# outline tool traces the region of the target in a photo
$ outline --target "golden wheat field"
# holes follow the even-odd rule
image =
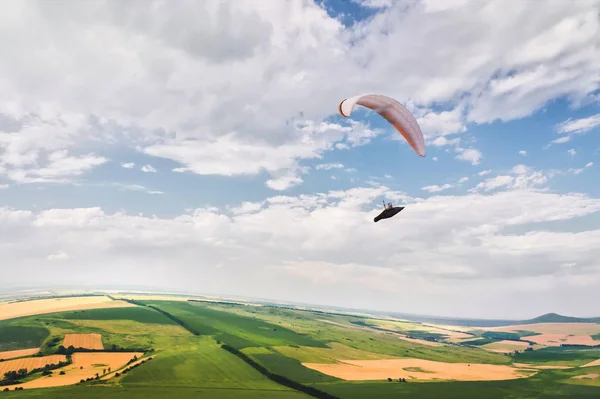
[[[5,320],[20,317],[66,311],[107,308],[134,307],[135,305],[119,300],[115,301],[105,296],[91,296],[87,297],[74,297],[32,300],[17,302],[0,303],[0,320]]]
[[[103,352],[105,353],[74,353],[72,357],[73,363],[70,365],[54,371],[52,376],[44,376],[17,386],[25,389],[40,388],[63,386],[76,384],[82,379],[95,378],[97,372],[100,378],[104,373],[105,370],[108,375],[108,368],[111,367],[111,372],[125,365],[131,359],[135,356],[139,357],[143,356],[143,353],[111,353]],[[65,375],[59,375],[60,371],[64,371]]]
[[[49,356],[39,357],[35,357],[11,360],[0,362],[0,375],[4,376],[4,374],[10,371],[17,371],[20,369],[26,369],[29,371],[38,368],[43,368],[47,364],[57,364],[62,361],[66,361],[66,356],[62,355],[51,355]]]
[[[38,352],[40,350],[37,348],[33,348],[29,349],[25,349],[9,351],[0,352],[0,360],[5,360],[17,358],[19,357],[30,356]]]
[[[469,381],[483,381],[516,379],[529,377],[533,371],[521,369],[505,365],[479,364],[455,363],[446,363],[420,359],[407,358],[405,359],[379,360],[342,360],[336,364],[325,364],[303,363],[303,365],[326,374],[345,380],[384,380],[388,378],[404,378],[416,380],[446,380]]]
[[[101,350],[104,349],[102,342],[102,336],[99,334],[66,334],[63,343],[63,347],[67,348],[72,345],[75,348],[80,348]]]

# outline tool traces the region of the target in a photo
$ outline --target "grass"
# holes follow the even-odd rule
[[[578,366],[600,358],[600,349],[550,348],[508,356],[492,353],[479,348],[450,345],[432,347],[402,340],[390,333],[370,330],[350,321],[357,321],[357,317],[286,309],[220,304],[211,304],[162,301],[144,301],[180,319],[202,335],[194,335],[160,313],[147,307],[104,309],[59,313],[28,317],[0,324],[0,345],[9,341],[2,339],[2,328],[9,326],[24,329],[9,331],[8,336],[21,339],[21,332],[31,328],[46,331],[40,339],[49,343],[67,333],[101,333],[105,347],[113,343],[121,347],[144,345],[157,349],[152,360],[118,378],[85,386],[0,392],[3,397],[75,398],[84,397],[93,399],[167,397],[188,398],[293,399],[310,397],[269,380],[238,357],[220,348],[217,341],[236,347],[269,370],[303,384],[308,384],[344,399],[361,398],[455,398],[476,397],[525,399],[557,398],[564,396],[587,398],[599,397],[600,388],[595,380],[574,380],[575,375],[599,373],[600,367],[578,368],[567,370],[544,370],[529,379],[488,382],[346,382],[302,366],[301,362],[333,363],[340,359],[366,360],[394,357],[408,357],[439,361],[499,364],[522,363]],[[416,324],[382,320],[377,327],[388,326],[402,330],[433,334],[425,325],[421,331]],[[506,340],[506,335],[489,335],[481,329],[476,335],[483,341]],[[527,331],[519,331],[515,335],[519,337],[535,334]],[[409,366],[408,371],[427,371]],[[364,319],[367,324],[376,323],[370,319]],[[331,324],[338,323],[349,327]]]
[[[516,333],[502,332],[497,332],[487,331],[482,334],[482,337],[496,341],[508,340],[515,341],[519,341],[520,339],[520,335]]]
[[[270,346],[294,344],[308,346],[317,346],[324,347],[324,344],[306,335],[302,335],[292,330],[257,319],[212,309],[202,304],[179,303],[160,301],[152,304],[182,320],[186,324],[203,333],[209,335],[225,333],[242,339],[248,342],[245,346],[251,342],[255,346]]]
[[[513,356],[514,362],[538,365],[551,365],[574,366],[580,366],[600,358],[600,349],[584,349],[574,348],[548,347],[533,351],[523,352]]]
[[[290,390],[271,381],[258,372],[234,355],[222,349],[211,338],[204,338],[194,347],[189,350],[165,354],[156,358],[140,367],[129,372],[120,382],[125,386],[153,385],[162,386],[188,386],[210,388]]]
[[[94,309],[61,313],[60,317],[69,320],[125,320],[148,324],[155,324],[174,325],[174,322],[160,313],[144,307],[130,307],[132,308]]]
[[[50,334],[48,329],[41,326],[28,326],[19,324],[20,320],[15,321],[11,321],[5,322],[0,322],[0,352],[7,351],[39,347]]]
[[[418,382],[412,382],[400,383],[396,381],[376,383],[342,382],[327,384],[315,384],[316,387],[344,399],[358,399],[367,398],[371,399],[404,398],[435,399],[443,398],[448,399],[480,398],[493,399],[556,399],[565,397],[590,399],[599,397],[600,391],[599,387],[561,383],[572,374],[556,370],[545,370],[534,376],[524,379],[497,381],[465,382],[434,382],[430,383]]]
[[[600,333],[596,334],[591,336],[593,340],[595,340],[600,341]]]
[[[272,353],[270,354],[259,354],[251,355],[252,358],[267,369],[272,372],[290,379],[297,382],[304,383],[329,382],[338,380],[337,378],[329,376],[303,366],[298,360],[287,357],[278,353]]]
[[[74,386],[76,387],[45,389],[35,389],[19,391],[0,392],[1,397],[10,399],[15,398],[68,399],[135,399],[162,398],[195,399],[199,398],[210,399],[310,399],[310,396],[295,391],[269,390],[251,390],[179,387],[137,387],[133,388],[125,387],[102,387]]]
[[[335,342],[329,344],[329,348],[297,347],[299,346],[282,346],[274,347],[273,349],[286,356],[297,360],[303,363],[326,363],[330,364],[335,363],[339,360],[373,360],[393,358],[393,357],[361,350],[342,344]]]

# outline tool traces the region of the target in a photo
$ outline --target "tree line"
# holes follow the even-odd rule
[[[319,389],[302,384],[280,375],[271,372],[241,351],[226,344],[222,344],[221,347],[222,348],[244,360],[248,364],[266,377],[275,382],[307,394],[313,397],[321,399],[339,399],[339,398]]]

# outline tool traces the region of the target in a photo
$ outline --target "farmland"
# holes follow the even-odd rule
[[[134,306],[126,302],[113,300],[106,296],[86,296],[84,297],[73,297],[31,300],[7,303],[0,303],[0,320],[5,320],[19,317],[52,313],[71,310],[129,307]]]
[[[99,334],[66,334],[62,345],[66,348],[72,346],[76,348],[95,349],[100,350],[104,349],[102,342],[102,336]]]
[[[72,363],[52,371],[52,376],[30,375],[19,385],[10,385],[10,392],[0,393],[6,397],[86,397],[93,398],[156,397],[160,396],[222,398],[310,398],[305,392],[319,392],[339,398],[381,398],[396,397],[451,398],[474,397],[485,388],[489,398],[503,398],[509,393],[516,397],[551,398],[559,394],[596,398],[600,388],[595,374],[600,374],[600,348],[576,348],[532,346],[525,339],[557,332],[532,325],[497,328],[455,327],[428,325],[400,320],[380,320],[375,318],[259,306],[177,300],[152,300],[127,301],[128,306],[93,309],[77,309],[21,317],[0,321],[0,343],[10,350],[29,349],[23,356],[30,356],[35,347],[45,355],[66,357],[57,353],[69,346],[86,348],[71,354]],[[595,327],[578,325],[562,334],[593,334]],[[12,362],[45,358],[25,357],[0,363],[15,366]],[[452,341],[477,340],[479,344],[466,346]],[[15,386],[25,387],[23,391],[14,392]],[[409,382],[397,382],[400,377]]]

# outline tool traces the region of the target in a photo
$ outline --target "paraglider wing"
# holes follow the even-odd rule
[[[397,101],[389,97],[378,94],[364,94],[343,100],[338,106],[338,110],[341,115],[348,118],[357,104],[370,109],[376,112],[388,121],[402,135],[417,154],[424,157],[426,153],[424,139],[420,128],[414,116],[401,104]]]
[[[394,208],[384,210],[381,214],[374,218],[374,222],[378,222],[379,220],[384,219],[390,218],[394,216],[405,208],[406,207],[392,207]]]

